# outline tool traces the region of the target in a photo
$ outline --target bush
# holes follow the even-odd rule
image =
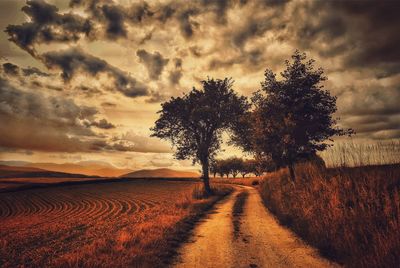
[[[254,186],[259,185],[259,181],[257,180],[253,180],[251,184]]]

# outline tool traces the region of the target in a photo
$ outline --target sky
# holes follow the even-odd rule
[[[365,141],[381,141],[400,138],[400,1],[349,1],[209,0],[186,1],[82,0],[0,0],[0,160],[17,160],[58,163],[91,160],[105,161],[119,167],[135,169],[165,167],[180,169],[193,169],[192,161],[174,161],[170,143],[148,136],[163,102],[201,85],[200,81],[209,77],[218,78],[233,77],[234,89],[247,97],[259,89],[266,69],[279,73],[284,67],[284,63],[297,49],[316,60],[315,65],[323,68],[328,79],[324,87],[337,97],[339,125],[354,128],[357,134],[353,139]],[[240,155],[240,150],[225,145],[221,156]]]

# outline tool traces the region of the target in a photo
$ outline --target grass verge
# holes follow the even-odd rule
[[[400,165],[371,166],[352,168],[346,168],[324,169],[305,164],[296,168],[297,177],[295,183],[291,183],[286,170],[282,170],[266,176],[260,186],[260,193],[267,207],[283,224],[288,226],[306,241],[320,250],[322,254],[346,266],[355,267],[396,267],[400,262]]]

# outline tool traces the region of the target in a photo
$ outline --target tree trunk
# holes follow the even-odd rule
[[[296,180],[295,175],[294,165],[293,163],[289,163],[288,167],[291,180],[293,181],[291,182],[295,182],[295,178]]]
[[[209,182],[209,162],[207,158],[206,160],[202,161],[202,175],[204,186],[204,190],[205,190],[207,194],[212,194],[212,191]]]

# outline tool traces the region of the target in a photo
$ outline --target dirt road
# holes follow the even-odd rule
[[[254,188],[246,187],[241,187],[232,195],[223,202],[218,204],[213,212],[201,223],[196,227],[191,241],[183,245],[179,252],[179,256],[174,267],[295,267],[338,267],[319,256],[315,249],[308,246],[287,229],[279,225],[275,219],[265,208],[258,193]],[[237,194],[242,191],[248,191],[249,194],[244,206],[243,214],[240,218],[239,235],[234,236],[232,210]]]

